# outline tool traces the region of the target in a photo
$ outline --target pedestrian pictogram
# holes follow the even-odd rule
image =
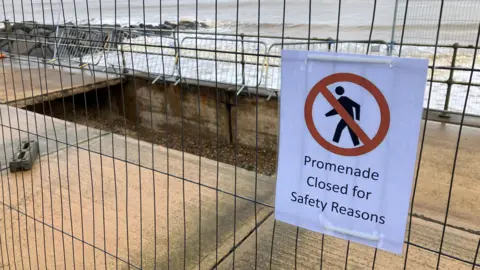
[[[365,154],[373,150],[380,145],[386,136],[390,125],[390,111],[386,100],[381,91],[370,81],[358,75],[350,73],[335,73],[319,81],[312,89],[307,97],[305,104],[305,122],[313,138],[324,148],[333,153],[344,156],[357,156]],[[335,89],[336,94],[341,97],[337,99],[328,88],[330,84],[348,82],[356,84],[362,87],[375,98],[380,110],[380,123],[379,128],[375,136],[371,139],[356,121],[360,121],[361,109],[360,105],[345,95],[345,88],[340,86]],[[318,132],[313,119],[313,106],[316,99],[321,94],[333,108],[324,115],[328,117],[338,114],[341,118],[336,128],[333,139],[326,139]],[[354,148],[346,148],[335,145],[339,143],[345,128],[347,128],[351,138]]]
[[[342,95],[345,93],[344,87],[338,86],[335,91],[337,95],[342,96],[337,100],[343,108],[347,111],[349,115],[357,121],[360,121],[360,110],[361,106],[357,103],[348,97]],[[347,125],[346,121],[342,118],[339,122],[335,131],[333,139],[334,142],[339,143],[343,131],[347,126],[353,143],[355,147],[360,144],[358,137],[355,133],[350,126]],[[324,115],[327,117],[333,116],[338,114],[335,108],[334,108]]]

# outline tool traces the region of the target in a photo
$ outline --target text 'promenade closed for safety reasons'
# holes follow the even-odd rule
[[[282,81],[280,101],[280,134],[275,216],[277,220],[315,231],[400,254],[402,251],[417,150],[429,60],[374,56],[296,51],[283,51],[282,56]]]

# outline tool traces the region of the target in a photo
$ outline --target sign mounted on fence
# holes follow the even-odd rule
[[[428,67],[428,60],[299,51],[283,51],[282,56],[282,84],[280,96],[280,135],[275,214],[278,220],[315,231],[342,238],[400,254],[402,251],[416,157]]]

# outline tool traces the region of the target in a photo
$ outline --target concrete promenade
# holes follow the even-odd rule
[[[87,66],[82,70],[78,68],[62,67],[56,66],[53,68],[48,64],[46,68],[44,64],[33,61],[27,61],[15,59],[2,59],[0,66],[0,78],[2,82],[0,85],[0,103],[7,104],[22,108],[31,105],[73,95],[120,84],[122,79],[114,74],[107,74],[103,72],[96,71],[92,74]]]

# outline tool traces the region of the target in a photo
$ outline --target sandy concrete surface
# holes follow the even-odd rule
[[[41,102],[85,92],[113,85],[119,84],[122,81],[117,76],[109,74],[108,76],[104,73],[96,72],[94,77],[88,69],[84,70],[77,69],[63,68],[60,71],[58,67],[54,69],[50,66],[45,66],[36,62],[9,60],[4,59],[1,63],[0,68],[0,103],[9,104],[18,107],[23,107]]]
[[[29,268],[29,264],[45,268],[45,256],[47,267],[73,268],[73,264],[78,267],[104,267],[127,266],[126,262],[138,267],[152,268],[157,261],[157,268],[165,269],[170,254],[170,268],[175,269],[182,268],[185,262],[187,268],[194,267],[200,260],[203,268],[211,268],[217,259],[223,257],[233,245],[233,219],[236,212],[236,237],[243,237],[255,226],[255,206],[247,200],[237,199],[235,207],[233,196],[225,193],[217,193],[210,187],[198,187],[198,177],[182,182],[181,176],[173,177],[115,159],[72,147],[42,157],[31,172],[13,174],[3,173],[3,206],[0,216],[4,216],[4,230],[0,234],[8,240],[2,243],[4,251],[10,250],[9,264]],[[210,160],[202,160],[201,183],[215,188],[217,181],[217,163]],[[189,163],[198,161],[197,157],[177,153],[169,153],[169,173],[180,176],[183,170],[182,159]],[[237,189],[246,197],[254,198],[254,174],[245,171],[239,173]],[[218,186],[228,192],[233,192],[232,183],[233,167],[218,163]],[[266,184],[258,184],[257,198],[272,202],[273,190],[259,187]],[[262,219],[272,212],[272,208],[257,206],[257,218]],[[198,174],[199,166],[186,165],[184,176]],[[102,251],[92,249],[91,244],[123,260],[118,262],[108,254],[106,262]],[[155,147],[156,155],[166,158],[166,148]],[[51,225],[58,230],[52,231],[49,226],[45,227],[38,222],[34,223],[32,218]],[[199,236],[201,236],[201,255],[199,259]],[[272,186],[271,179],[259,179],[258,181],[269,181],[268,186]],[[137,144],[136,140],[128,140],[128,143]],[[157,252],[155,259],[155,232]],[[90,244],[82,246],[82,240]],[[76,239],[72,242],[72,233]]]
[[[5,268],[29,269],[30,267],[66,269],[96,267],[100,269],[126,268],[165,269],[169,265],[171,269],[199,269],[208,269],[217,265],[221,269],[231,269],[234,262],[237,269],[254,269],[256,262],[258,269],[269,269],[271,260],[273,269],[291,269],[295,267],[295,246],[297,246],[296,265],[302,269],[319,269],[321,262],[324,269],[344,269],[346,261],[348,269],[372,269],[375,249],[351,243],[347,257],[347,241],[317,234],[300,228],[296,245],[297,228],[280,222],[276,223],[272,258],[270,259],[274,218],[271,207],[252,203],[254,199],[267,205],[274,205],[275,179],[212,160],[113,134],[97,134],[84,140],[45,150],[30,172],[12,174],[5,170],[1,172],[0,237],[0,257]],[[414,213],[440,222],[444,219],[459,127],[428,122],[414,205]],[[480,230],[480,211],[478,206],[480,190],[478,151],[480,147],[478,129],[464,128],[460,141],[449,214],[448,224],[474,231]],[[456,256],[468,262],[473,260],[480,235],[458,228],[447,227],[442,253]],[[439,249],[443,226],[414,216],[410,241],[414,244],[433,250]],[[432,269],[436,267],[437,255],[431,251],[410,245],[406,267],[413,269]],[[378,251],[375,262],[376,269],[403,269],[405,257]],[[442,256],[440,263],[441,269],[472,269],[471,265]],[[66,127],[67,135],[80,129]],[[256,232],[251,233],[256,223],[261,225]],[[238,247],[233,254],[234,237]],[[4,130],[12,128],[4,123]],[[234,200],[234,193],[241,197]],[[12,138],[4,135],[7,141]]]
[[[407,269],[436,269],[438,255],[432,251],[439,251],[442,236],[443,226],[430,220],[444,222],[449,190],[452,177],[453,162],[459,133],[459,126],[428,122],[426,132],[416,191],[413,211],[416,215],[430,218],[427,220],[413,216],[410,237],[410,242],[414,244],[409,246],[407,258]],[[480,235],[480,169],[480,129],[464,127],[461,135],[454,175],[452,192],[447,223],[460,228],[447,227],[445,233],[441,259],[439,265],[441,269],[473,269],[471,264],[451,259],[447,255],[458,257],[468,262],[473,262]],[[325,269],[345,269],[345,265],[350,269],[372,269],[375,249],[352,243],[350,244],[347,261],[347,241],[325,236],[322,255],[322,235],[300,228],[297,249],[297,269],[317,269],[321,266]],[[254,269],[256,257],[258,269],[269,269],[274,218],[272,217],[259,228],[257,236],[252,235],[235,253],[235,267],[241,269]],[[295,263],[296,227],[280,222],[276,222],[273,250],[272,269],[294,269]],[[378,250],[375,262],[375,269],[403,269],[405,261],[406,247],[405,243],[403,257]],[[220,265],[219,269],[231,269],[233,263],[233,254]],[[255,237],[257,237],[258,251],[255,255]],[[408,239],[408,225],[405,241]],[[463,228],[475,232],[466,232]],[[476,264],[480,263],[479,257]]]

